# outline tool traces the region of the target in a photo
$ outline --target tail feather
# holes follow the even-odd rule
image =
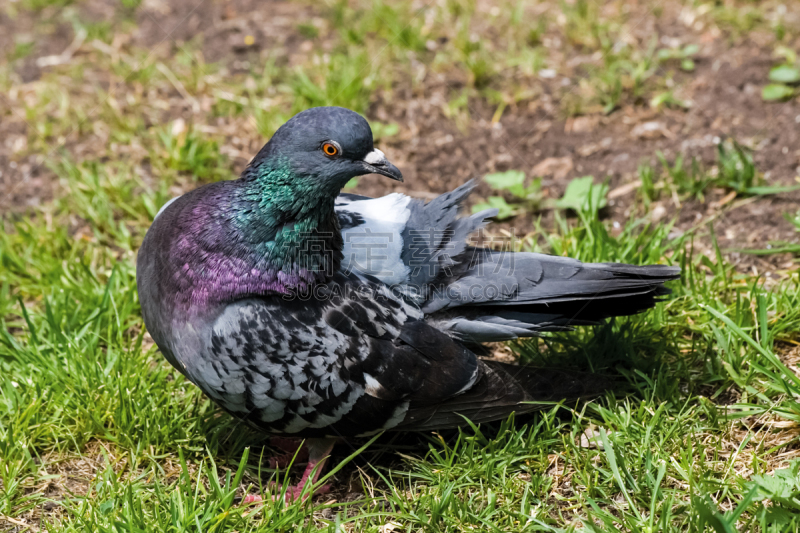
[[[429,323],[467,342],[492,342],[532,336],[545,332],[569,329],[574,326],[596,324],[609,317],[632,315],[651,308],[664,296],[671,293],[663,284],[680,277],[680,268],[661,265],[638,266],[614,263],[583,263],[573,259],[534,253],[510,253],[470,249],[473,257],[456,265],[449,277],[439,276],[423,309],[428,316]]]
[[[575,259],[536,253],[516,253],[470,248],[464,252],[472,257],[461,257],[453,269],[437,277],[434,282],[430,297],[422,309],[428,314],[448,308],[479,305],[508,305],[547,304],[582,299],[594,299],[659,292],[657,295],[669,294],[663,286],[664,282],[679,278],[680,268],[660,265],[637,266],[613,263],[583,263]]]
[[[392,429],[404,431],[419,431],[438,430],[466,426],[465,418],[475,424],[505,419],[512,413],[528,413],[547,407],[538,402],[574,401],[598,396],[613,386],[614,380],[607,376],[576,372],[568,370],[511,365],[493,361],[481,360],[482,376],[471,389],[462,394],[436,405],[411,406],[403,422]]]

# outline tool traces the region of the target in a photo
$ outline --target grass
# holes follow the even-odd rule
[[[730,138],[716,145],[716,164],[708,170],[704,169],[699,161],[694,158],[687,164],[683,155],[679,154],[671,164],[662,153],[657,151],[656,156],[660,167],[654,167],[646,163],[639,166],[638,175],[641,183],[640,196],[645,206],[665,195],[673,195],[681,200],[694,199],[703,201],[707,190],[712,187],[721,188],[735,197],[764,196],[797,190],[799,186],[768,186],[754,165],[751,151]]]
[[[741,530],[750,530],[781,508],[794,521],[793,500],[748,497],[754,479],[769,487],[775,468],[792,456],[800,414],[800,380],[778,357],[784,345],[794,342],[800,318],[800,282],[796,275],[771,290],[734,271],[724,260],[693,255],[690,235],[671,239],[669,226],[650,228],[632,219],[617,238],[610,236],[604,223],[588,215],[578,224],[563,219],[548,233],[542,249],[591,261],[655,262],[666,258],[684,268],[685,276],[672,298],[648,314],[600,327],[519,344],[515,349],[528,361],[593,366],[622,373],[628,392],[613,393],[575,409],[553,407],[524,424],[511,421],[441,437],[435,434],[397,461],[360,462],[355,485],[368,496],[355,504],[332,503],[269,505],[258,511],[232,502],[245,486],[257,487],[271,476],[258,467],[259,439],[219,412],[165,362],[144,336],[136,298],[133,254],[92,204],[74,194],[53,212],[54,221],[72,215],[87,221],[91,230],[74,239],[66,229],[38,219],[19,221],[0,240],[0,314],[0,369],[5,377],[0,400],[0,453],[2,457],[0,514],[14,518],[56,502],[42,519],[57,531],[115,530],[176,531],[187,529],[234,531],[330,528],[346,523],[360,530],[375,530],[391,521],[401,530],[453,531],[479,527],[505,531],[579,529],[595,531],[696,528],[703,520],[736,522]],[[119,206],[130,203],[129,193],[119,188],[100,202],[128,221],[137,220]],[[154,193],[139,193],[150,198],[131,208],[144,218],[136,227],[143,231]],[[73,466],[79,459],[92,465],[84,472]],[[725,407],[717,402],[724,395],[737,397]],[[102,242],[106,237],[121,242],[117,249]],[[54,493],[42,489],[51,483],[60,488]],[[384,443],[384,454],[397,451]]]
[[[544,199],[544,182],[522,171],[496,172],[490,180],[510,214],[525,217],[556,207],[518,247],[595,261],[677,264],[685,272],[670,298],[646,314],[509,346],[520,361],[605,371],[619,376],[619,387],[596,400],[578,405],[548,406],[535,416],[452,432],[357,441],[338,447],[328,479],[357,496],[258,507],[241,505],[238,498],[289,475],[265,469],[263,440],[220,411],[164,361],[143,328],[135,285],[135,253],[154,214],[169,198],[201,183],[230,177],[259,148],[252,143],[270,134],[297,109],[320,104],[344,105],[368,113],[381,146],[409,138],[403,127],[371,111],[406,94],[422,98],[439,76],[450,80],[442,90],[441,112],[459,128],[468,129],[476,105],[488,105],[497,115],[551,93],[562,114],[614,112],[627,105],[657,113],[679,105],[682,84],[693,76],[695,48],[628,38],[636,23],[617,3],[566,2],[543,13],[536,2],[500,2],[495,9],[464,0],[425,4],[368,1],[324,3],[315,19],[293,26],[312,45],[306,61],[291,61],[272,52],[245,68],[204,61],[197,41],[148,49],[116,44],[115,36],[131,30],[138,1],[125,0],[122,19],[98,24],[81,19],[78,1],[27,0],[8,6],[8,16],[31,15],[87,31],[87,41],[71,62],[45,71],[41,79],[23,84],[14,72],[41,53],[30,35],[20,36],[0,63],[3,116],[27,123],[13,162],[36,155],[42,174],[54,178],[53,198],[27,212],[3,213],[0,246],[0,531],[369,531],[380,533],[399,531],[795,531],[800,528],[797,475],[800,433],[800,379],[797,374],[800,321],[800,277],[795,269],[767,279],[737,270],[705,224],[681,233],[672,222],[653,225],[641,216],[650,204],[666,197],[702,201],[713,187],[747,198],[770,193],[748,150],[732,143],[720,145],[715,165],[707,168],[682,156],[640,167],[638,199],[618,228],[601,216],[609,186],[589,177],[573,181],[559,202]],[[732,35],[765,27],[784,43],[792,38],[791,24],[780,30],[777,7],[695,2],[685,4],[696,23],[715,24]],[[579,55],[586,60],[574,66],[564,59]]]

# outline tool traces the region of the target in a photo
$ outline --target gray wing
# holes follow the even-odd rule
[[[501,252],[467,246],[467,239],[471,233],[481,228],[497,212],[493,209],[459,219],[459,210],[475,184],[470,182],[427,203],[397,194],[375,199],[343,194],[337,202],[337,210],[345,241],[345,262],[351,269],[369,274],[394,287],[420,305],[429,324],[466,343],[496,342],[597,323],[609,317],[635,314],[652,307],[669,291],[663,284],[680,276],[679,268],[659,265],[638,266],[608,263],[583,263],[574,259],[535,253]]]
[[[602,377],[555,370],[511,366],[482,361],[460,343],[422,320],[418,309],[393,296],[385,286],[338,276],[322,292],[312,299],[250,299],[231,306],[216,320],[205,359],[207,366],[191,374],[201,377],[200,387],[230,413],[268,432],[304,437],[361,436],[384,430],[419,430],[452,428],[466,425],[466,419],[478,423],[505,418],[512,412],[528,412],[539,407],[528,402],[579,398],[598,394],[610,384]],[[361,295],[355,298],[347,289],[357,289]],[[377,291],[366,298],[366,289]]]
[[[470,248],[464,254],[470,256],[459,263],[448,276],[436,280],[433,285],[447,289],[431,291],[431,297],[421,305],[431,324],[468,343],[494,342],[537,335],[543,332],[568,330],[576,326],[596,324],[610,317],[634,315],[652,307],[664,296],[670,294],[664,283],[679,278],[680,268],[661,265],[640,266],[611,263],[583,263],[574,259],[535,253],[499,252]]]
[[[475,355],[448,336],[423,322],[419,309],[397,297],[382,284],[354,276],[339,275],[309,298],[270,298],[245,300],[229,306],[214,322],[202,361],[187,373],[207,394],[231,414],[269,432],[307,437],[360,435],[393,427],[404,419],[409,409],[417,405],[435,405],[468,390],[478,377],[478,361]]]

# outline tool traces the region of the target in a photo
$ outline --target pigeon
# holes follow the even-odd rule
[[[679,268],[661,265],[592,264],[544,254],[495,250],[470,244],[469,238],[498,213],[494,209],[464,216],[462,208],[475,183],[466,184],[427,203],[396,192],[376,199],[340,192],[350,179],[372,173],[402,182],[402,174],[374,144],[370,125],[361,115],[340,107],[317,107],[300,112],[279,128],[237,179],[207,184],[168,202],[156,216],[143,241],[137,257],[137,287],[145,325],[166,360],[226,412],[284,443],[304,441],[308,464],[299,484],[286,489],[286,499],[307,495],[303,487],[315,483],[337,439],[372,435],[384,431],[432,431],[494,421],[541,408],[536,402],[585,398],[603,391],[603,379],[594,375],[508,364],[479,357],[482,345],[565,330],[647,310],[670,293],[664,282],[679,278]]]

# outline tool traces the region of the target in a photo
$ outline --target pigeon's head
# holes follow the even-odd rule
[[[381,174],[399,182],[403,180],[401,172],[387,160],[384,154],[373,146],[372,131],[367,121],[357,113],[340,107],[319,107],[306,110],[294,116],[278,130],[253,161],[254,166],[267,161],[280,165],[288,165],[292,175],[297,179],[307,181],[310,186],[328,190],[332,188],[339,189],[354,177],[372,173]]]

